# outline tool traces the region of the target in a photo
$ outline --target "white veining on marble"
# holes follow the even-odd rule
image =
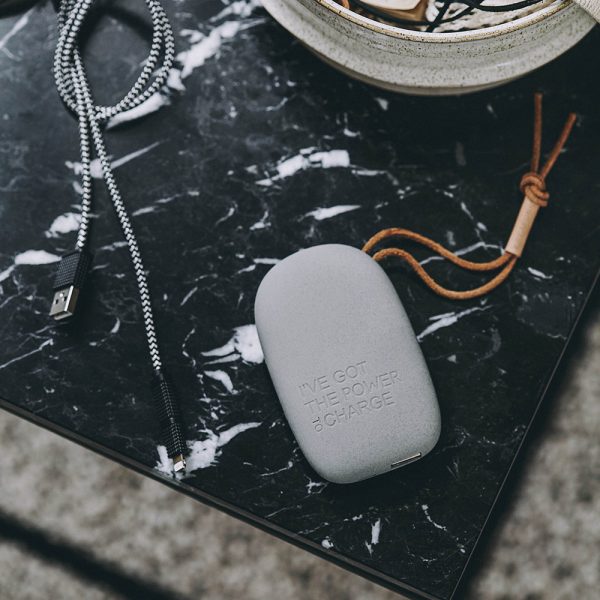
[[[267,187],[278,181],[295,175],[297,172],[313,168],[318,168],[327,169],[337,167],[346,168],[350,166],[350,157],[348,151],[343,149],[337,149],[326,151],[320,151],[314,152],[315,148],[311,147],[300,150],[298,154],[283,160],[277,164],[275,168],[277,174],[271,177],[264,178],[256,182],[256,184]]]
[[[481,248],[488,249],[496,249],[502,252],[503,248],[499,245],[487,243],[483,241],[480,241],[473,244],[463,248],[453,251],[457,256],[461,256],[472,252],[477,249]],[[420,265],[424,265],[430,262],[444,260],[444,258],[437,255],[435,255],[420,261]],[[451,232],[447,232],[447,238],[449,239],[449,243],[452,244],[454,240],[454,234]]]
[[[15,267],[16,266],[12,265],[2,271],[0,271],[0,283],[8,279],[14,270]]]
[[[173,194],[173,195],[158,199],[148,206],[141,207],[132,212],[130,216],[135,217],[156,212],[161,210],[163,206],[169,204],[174,201],[183,198],[198,197],[200,193],[196,190],[188,190],[184,192]]]
[[[488,306],[480,306],[462,310],[464,311],[446,313],[430,317],[430,320],[434,322],[423,330],[421,333],[416,336],[418,341],[422,341],[425,337],[442,328],[448,327],[454,324],[462,318],[475,312],[479,312],[488,309]]]
[[[226,221],[232,216],[234,215],[236,211],[235,207],[231,206],[233,207],[230,207],[225,215],[217,220],[215,223],[215,227],[220,224]]]
[[[119,241],[112,242],[114,243],[104,245],[98,248],[96,252],[97,253],[104,251],[111,252],[116,251],[116,250],[127,246],[127,242],[120,240]]]
[[[156,206],[147,206],[136,210],[131,213],[131,216],[134,217],[140,216],[146,214],[152,213],[156,211]]]
[[[53,263],[59,261],[60,257],[43,250],[27,250],[16,255],[13,260],[13,264],[0,272],[0,282],[6,280],[12,273],[17,266],[22,265],[40,265]]]
[[[371,531],[371,539],[370,543],[365,541],[365,543],[370,555],[373,551],[373,547],[379,543],[379,539],[381,530],[381,519],[379,519],[374,523],[372,524]]]
[[[188,291],[183,298],[180,303],[180,306],[184,306],[187,302],[198,290],[198,285],[194,287]]]
[[[264,472],[259,474],[260,477],[270,477],[276,474],[286,471],[290,469],[294,466],[294,462],[290,459],[285,466],[279,469],[273,470],[275,471],[266,471]]]
[[[538,279],[542,279],[547,280],[552,279],[552,276],[547,275],[544,273],[538,270],[528,266],[527,270]]]
[[[157,445],[157,451],[159,459],[158,463],[155,465],[155,469],[162,473],[166,475],[173,475],[173,468],[172,463],[168,456],[166,447],[163,445]]]
[[[251,16],[254,9],[261,6],[261,2],[258,0],[237,0],[228,4],[218,13],[214,16],[210,18],[210,22],[215,22],[229,16],[237,16],[243,18]]]
[[[280,260],[282,259],[274,258],[254,258],[253,261],[256,264],[273,265],[277,264],[282,261]]]
[[[260,426],[262,424],[259,422],[251,422],[249,423],[244,423],[236,425],[224,431],[219,434],[219,446],[222,446],[228,443],[235,437],[241,433],[247,430],[255,428]]]
[[[49,228],[45,233],[46,237],[54,238],[66,233],[77,231],[79,227],[81,219],[81,215],[77,213],[67,212],[55,218]]]
[[[222,346],[209,351],[202,352],[202,356],[210,358],[217,357],[210,363],[231,362],[240,358],[245,362],[253,364],[259,364],[263,362],[264,357],[255,325],[250,324],[235,328],[233,335],[229,341]]]
[[[0,40],[0,51],[4,52],[9,58],[13,59],[17,58],[8,50],[7,46],[8,42],[21,30],[26,26],[28,22],[33,9],[30,9],[17,20],[13,26]]]
[[[460,207],[463,212],[468,216],[471,221],[475,222],[474,216],[464,201],[460,201]]]
[[[203,372],[207,376],[213,379],[222,383],[226,390],[230,393],[234,393],[234,387],[231,379],[229,375],[225,371],[221,370],[207,370]]]
[[[374,99],[383,111],[387,111],[389,108],[389,101],[386,99],[379,97],[375,97]]]
[[[269,211],[267,210],[266,209],[261,219],[249,227],[249,230],[252,231],[263,229],[269,226],[270,224],[268,220],[269,215]]]
[[[210,33],[206,34],[197,30],[183,29],[181,35],[187,38],[191,45],[189,49],[181,52],[177,55],[177,60],[181,65],[181,80],[189,77],[195,69],[204,65],[206,61],[216,55],[220,51],[222,44],[235,37],[239,31],[256,25],[264,21],[264,19],[257,19],[253,22],[244,23],[243,19],[249,17],[254,9],[259,6],[258,2],[252,0],[248,2],[244,1],[234,2],[210,19],[211,22],[220,21],[223,17],[232,15],[239,18],[224,21],[211,29]]]
[[[436,528],[442,530],[447,531],[447,527],[442,525],[441,525],[433,520],[429,513],[429,507],[427,504],[423,504],[421,507],[423,511],[428,522],[429,522]]]
[[[128,154],[122,157],[111,162],[111,167],[115,169],[130,161],[135,159],[145,154],[153,149],[163,142],[157,141],[145,147]],[[98,177],[101,177],[101,166]],[[92,176],[96,176],[93,171],[93,166],[92,169]],[[97,164],[100,166],[98,160]],[[96,160],[91,162],[96,162],[97,158]]]
[[[170,104],[172,94],[185,91],[183,80],[190,76],[196,69],[204,65],[207,60],[217,55],[224,43],[233,39],[238,32],[261,23],[265,19],[259,18],[248,22],[244,22],[259,4],[256,0],[233,2],[209,20],[212,24],[228,16],[233,16],[238,18],[225,21],[213,27],[209,33],[190,29],[182,29],[180,35],[187,40],[190,45],[188,49],[182,51],[177,54],[175,66],[170,70],[166,85],[137,107],[116,115],[107,121],[107,130],[125,123],[136,120],[153,113]]]
[[[0,364],[0,370],[1,370],[16,362],[17,362],[35,354],[42,351],[45,347],[54,343],[52,338],[51,338],[44,341],[35,349],[13,358],[2,364]]]
[[[236,274],[254,271],[257,265],[263,264],[264,265],[274,265],[280,262],[281,259],[273,258],[253,258],[253,264],[238,270]]]
[[[362,207],[359,205],[340,205],[331,207],[318,208],[305,214],[304,217],[311,217],[318,221],[323,220],[331,218],[341,214],[356,210]]]
[[[145,147],[130,153],[122,157],[111,162],[112,169],[115,169],[145,154],[162,143],[163,142],[157,141]],[[101,162],[97,158],[91,161],[90,168],[91,176],[96,179],[102,179],[103,176]],[[66,161],[65,165],[74,172],[75,175],[81,175],[82,171],[82,166],[81,162],[75,161]]]
[[[187,37],[191,44],[190,48],[178,54],[176,59],[182,64],[181,75],[182,80],[190,76],[195,69],[203,65],[210,58],[216,55],[220,49],[224,41],[232,38],[237,34],[240,29],[241,25],[240,21],[227,21],[213,28],[207,36],[200,31],[190,30],[182,30],[181,35]]]
[[[115,334],[119,331],[121,323],[120,319],[117,316],[115,323],[111,329],[110,332],[111,334]]]
[[[162,107],[170,104],[170,99],[166,92],[162,91],[156,92],[146,100],[139,105],[133,108],[118,114],[108,120],[106,128],[109,129],[113,128],[121,124],[135,120],[153,113],[157,111]],[[168,82],[167,85],[171,87]]]
[[[60,256],[48,252],[44,250],[27,250],[16,255],[14,262],[15,265],[40,265],[53,263],[60,260]]]
[[[219,433],[208,431],[205,439],[197,441],[186,441],[189,451],[186,460],[187,464],[184,476],[188,475],[197,470],[209,467],[215,464],[220,454],[221,448],[227,444],[238,435],[246,431],[260,426],[261,422],[250,422],[235,425]],[[167,450],[162,444],[157,447],[159,462],[155,465],[155,469],[169,476],[173,474],[172,467],[172,462],[167,455]]]
[[[133,121],[158,111],[163,107],[171,104],[171,97],[173,93],[186,91],[181,79],[181,69],[174,67],[170,69],[166,84],[146,100],[139,105],[116,115],[107,121],[106,129],[110,129],[125,123]]]
[[[323,490],[322,489],[328,485],[327,482],[321,481],[313,481],[310,477],[306,485],[306,489],[308,494],[312,494],[314,489],[318,490],[319,492]]]

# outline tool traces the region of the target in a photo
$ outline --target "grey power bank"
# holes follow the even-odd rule
[[[255,305],[256,325],[270,375],[287,419],[302,451],[311,465],[323,478],[336,483],[352,483],[378,475],[410,463],[426,455],[436,444],[440,431],[440,412],[432,382],[413,330],[393,285],[381,267],[365,253],[353,247],[331,244],[299,251],[280,262],[267,273],[258,290]]]

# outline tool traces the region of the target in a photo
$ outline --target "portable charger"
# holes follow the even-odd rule
[[[410,323],[393,285],[381,267],[365,253],[350,246],[330,244],[299,251],[280,262],[267,273],[258,290],[255,305],[255,319],[267,366],[286,417],[302,451],[311,465],[323,478],[336,483],[350,483],[376,476],[420,459],[434,447],[440,434],[440,412],[431,378]]]

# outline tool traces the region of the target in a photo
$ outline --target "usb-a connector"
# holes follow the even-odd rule
[[[73,285],[55,292],[50,311],[50,316],[57,320],[61,320],[73,316],[75,309],[79,292]]]
[[[50,311],[50,316],[56,320],[61,320],[69,318],[74,315],[80,291],[88,271],[91,260],[91,255],[84,251],[77,250],[62,257],[56,276],[53,287],[54,295]]]

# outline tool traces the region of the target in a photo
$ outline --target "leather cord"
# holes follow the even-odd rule
[[[455,300],[466,300],[482,296],[492,291],[508,278],[522,252],[534,221],[540,208],[547,206],[549,199],[549,194],[546,188],[546,178],[554,166],[569,137],[577,118],[574,112],[570,114],[561,133],[543,166],[540,169],[542,137],[542,95],[538,92],[534,98],[534,128],[530,170],[521,177],[520,188],[524,196],[521,208],[503,254],[494,260],[482,262],[471,261],[464,259],[433,240],[410,230],[401,228],[390,228],[379,231],[367,241],[362,250],[367,253],[372,253],[380,243],[392,238],[406,239],[426,247],[450,262],[463,269],[476,272],[486,272],[501,269],[499,273],[486,283],[476,288],[458,291],[446,288],[437,283],[410,252],[396,247],[390,247],[377,250],[371,257],[378,262],[390,257],[399,258],[407,263],[430,289],[440,296]]]

